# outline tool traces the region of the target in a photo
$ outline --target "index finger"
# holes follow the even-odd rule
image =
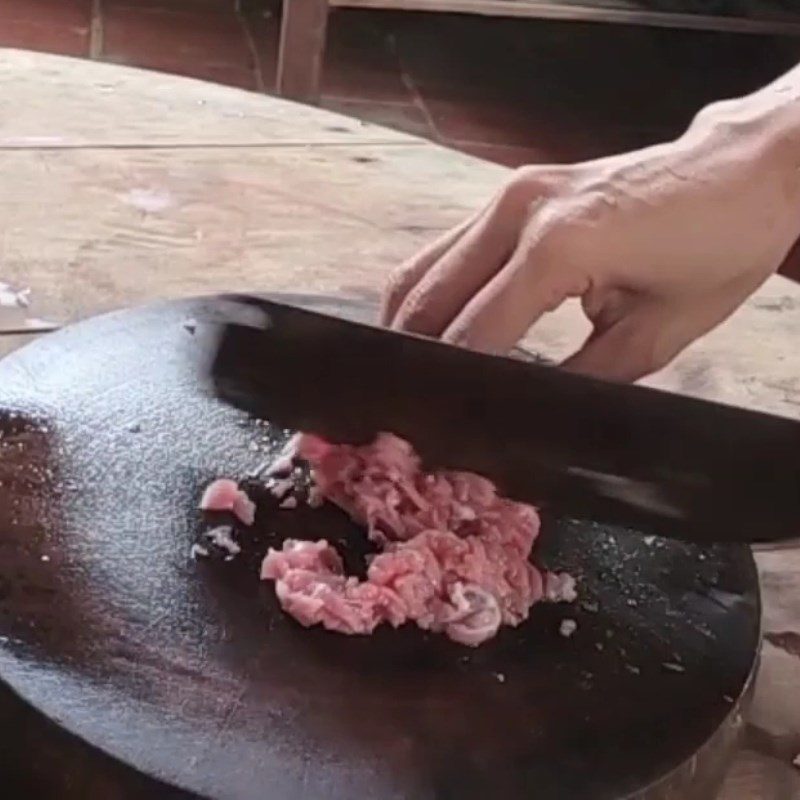
[[[419,283],[428,271],[449,249],[455,245],[472,225],[479,219],[483,212],[482,209],[445,233],[406,262],[393,274],[384,296],[380,317],[381,325],[392,326],[398,310],[413,287]]]

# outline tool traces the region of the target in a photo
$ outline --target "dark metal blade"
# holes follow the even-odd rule
[[[234,405],[289,428],[313,432],[335,441],[364,442],[385,429],[411,441],[428,464],[474,471],[492,478],[506,494],[562,514],[629,526],[644,531],[695,541],[764,542],[800,537],[800,422],[640,387],[614,384],[573,375],[555,368],[471,352],[434,341],[362,325],[250,296],[221,299],[213,314],[221,325],[211,373],[218,395]]]

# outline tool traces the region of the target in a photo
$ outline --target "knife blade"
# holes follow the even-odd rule
[[[377,432],[388,431],[411,441],[427,465],[473,471],[493,479],[504,494],[553,512],[696,542],[774,542],[800,537],[800,422],[635,385],[621,385],[567,373],[557,368],[464,350],[434,340],[349,321],[257,297],[232,295],[218,299],[209,318],[216,322],[210,373],[214,390],[225,402],[286,428],[312,432],[332,441],[357,443],[371,440]]]

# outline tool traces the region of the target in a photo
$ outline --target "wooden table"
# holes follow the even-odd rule
[[[6,111],[0,115],[0,231],[0,281],[31,288],[30,309],[0,309],[0,352],[8,352],[38,334],[7,333],[37,317],[65,323],[105,310],[149,300],[228,290],[297,290],[347,294],[376,301],[390,269],[422,244],[478,206],[504,178],[506,170],[408,136],[318,110],[215,85],[101,64],[15,51],[0,51],[0,95]],[[670,389],[800,418],[800,287],[775,277],[723,326],[691,348],[651,383]],[[800,550],[758,554],[765,599],[765,640],[761,674],[745,742],[722,794],[723,800],[779,800],[800,797],[800,772],[791,766],[800,749]],[[587,330],[575,306],[567,306],[540,325],[527,344],[555,357],[568,352]]]
[[[792,35],[800,35],[800,13],[776,6],[774,0],[744,0],[734,13],[725,14],[703,11],[697,0],[670,3],[651,0],[284,0],[277,82],[279,93],[283,96],[306,101],[315,101],[318,96],[324,55],[328,14],[331,9],[350,8],[470,14],[483,16],[625,24],[738,33]]]

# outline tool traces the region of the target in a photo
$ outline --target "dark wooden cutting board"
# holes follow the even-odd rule
[[[758,653],[760,596],[752,557],[747,547],[696,547],[570,520],[546,520],[539,560],[574,573],[581,583],[579,604],[535,607],[528,622],[474,651],[413,629],[383,630],[365,640],[301,628],[280,612],[270,587],[257,581],[257,564],[266,547],[288,535],[337,538],[357,551],[362,534],[334,509],[283,511],[262,504],[254,531],[239,533],[244,553],[231,563],[192,561],[189,548],[209,522],[195,509],[202,487],[216,475],[242,476],[281,444],[286,435],[218,403],[206,387],[209,332],[197,322],[207,300],[165,303],[95,318],[38,340],[0,363],[0,678],[33,709],[2,721],[4,759],[25,779],[27,759],[46,795],[84,797],[93,775],[113,797],[153,797],[177,791],[218,798],[433,800],[534,796],[539,800],[617,800],[630,797],[709,798],[730,751]],[[358,318],[364,309],[332,300],[305,298],[309,306]],[[42,751],[55,753],[44,776],[29,748],[34,737]],[[558,635],[562,619],[576,619],[579,629],[570,639]],[[64,765],[72,752],[81,752],[82,778]]]

